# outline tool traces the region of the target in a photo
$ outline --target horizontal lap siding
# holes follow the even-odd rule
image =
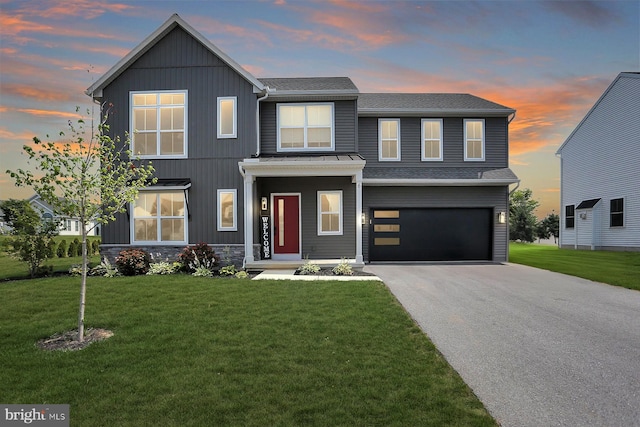
[[[496,220],[497,212],[503,211],[508,213],[508,187],[370,187],[363,187],[363,210],[369,219],[370,209],[383,208],[494,208],[493,243],[493,261],[507,261],[507,224],[499,224]],[[363,228],[363,253],[365,260],[368,260],[369,240],[369,224]]]
[[[258,190],[257,195],[259,201],[261,197],[266,197],[271,201],[270,194],[275,193],[301,193],[302,228],[302,257],[307,256],[311,259],[355,257],[355,185],[351,183],[351,177],[327,177],[317,178],[293,177],[291,178],[258,178],[257,183]],[[333,191],[336,190],[343,190],[343,234],[339,236],[318,236],[317,229],[317,191]],[[258,228],[260,221],[255,220],[257,227],[254,232],[256,236],[260,236]]]
[[[505,118],[485,118],[485,162],[464,162],[464,141],[463,118],[443,118],[443,162],[425,162],[421,160],[421,117],[404,117],[400,119],[400,130],[401,162],[387,161],[382,162],[378,161],[378,117],[361,117],[358,124],[359,146],[359,152],[366,160],[368,166],[396,168],[399,163],[404,167],[427,167],[431,168],[448,167],[488,167],[503,168],[508,167],[507,152],[507,122]],[[391,114],[388,118],[394,118]]]
[[[334,121],[335,149],[332,153],[352,153],[356,152],[356,130],[357,126],[356,109],[356,101],[334,101]],[[260,106],[261,112],[260,122],[261,128],[261,153],[264,155],[280,154],[277,151],[277,125],[276,102],[262,102]],[[300,154],[305,155],[323,153],[316,151],[307,151],[301,150],[297,153],[293,152],[286,152],[287,155],[296,155]]]
[[[241,244],[244,236],[243,223],[244,208],[243,181],[238,169],[238,162],[252,155],[257,149],[255,120],[256,96],[253,92],[253,86],[217,57],[181,29],[175,29],[127,69],[104,90],[104,101],[113,105],[113,112],[109,120],[112,135],[123,137],[129,130],[129,91],[187,90],[187,123],[188,159],[151,159],[157,178],[190,178],[192,185],[188,192],[190,217],[188,221],[190,243],[202,243]],[[217,232],[216,227],[217,203],[217,189],[237,189],[237,210],[238,232]],[[217,96],[237,96],[237,139],[217,139]],[[107,224],[103,231],[103,243],[129,243],[129,221],[126,215],[120,215],[115,223]]]

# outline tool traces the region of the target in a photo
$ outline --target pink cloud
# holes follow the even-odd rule
[[[135,7],[121,3],[90,0],[55,0],[42,4],[37,4],[37,7],[33,7],[28,3],[19,9],[19,13],[27,13],[31,15],[52,19],[64,18],[69,16],[74,17],[80,17],[84,19],[94,19],[108,12],[122,14],[135,9]]]

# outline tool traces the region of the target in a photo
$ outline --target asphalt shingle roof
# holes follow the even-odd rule
[[[489,112],[509,114],[515,111],[510,108],[470,94],[446,93],[361,93],[358,98],[358,109],[359,113],[373,112],[390,112],[394,111],[410,113],[411,112],[419,113],[424,112],[443,112],[458,111]]]
[[[277,91],[314,91],[318,92],[335,91],[358,92],[358,89],[349,77],[308,77],[302,78],[298,77],[296,78],[259,78],[258,80],[266,86]]]
[[[518,181],[517,176],[508,168],[495,169],[478,167],[467,167],[463,168],[455,167],[439,167],[435,168],[417,167],[397,167],[391,168],[369,167],[365,167],[363,173],[363,179],[453,179],[457,180],[461,179],[476,180],[507,180]]]

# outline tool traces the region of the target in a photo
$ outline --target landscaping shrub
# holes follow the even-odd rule
[[[150,257],[148,253],[139,249],[130,249],[121,251],[116,259],[116,264],[119,271],[126,276],[130,276],[146,274],[149,270],[150,262]]]
[[[55,241],[55,240],[52,239],[48,242],[47,247],[47,257],[50,258],[57,256],[57,251],[56,253],[57,245]]]
[[[220,275],[223,276],[232,276],[236,275],[237,271],[235,267],[236,266],[232,264],[221,268],[220,271]]]
[[[62,239],[58,245],[57,250],[57,256],[60,258],[65,258],[67,255],[67,250],[68,248],[67,243],[65,239]]]
[[[67,251],[67,256],[70,257],[75,257],[77,252],[77,245],[76,243],[77,239],[71,242],[70,241]]]
[[[180,269],[181,265],[178,263],[174,263],[172,264],[168,262],[163,261],[161,262],[150,263],[149,271],[145,274],[150,275],[161,275],[172,274],[176,272]]]
[[[343,258],[339,264],[333,268],[332,272],[336,275],[353,275],[353,271],[351,266],[347,260]]]
[[[99,254],[100,240],[93,240],[91,243],[91,252],[93,255],[97,255]]]
[[[317,274],[320,270],[321,269],[319,265],[311,261],[307,261],[304,265],[302,265],[299,269],[300,274],[305,275],[312,275]]]
[[[235,274],[235,276],[236,278],[241,279],[245,279],[249,277],[248,273],[245,271],[240,271]]]
[[[120,275],[120,274],[116,267],[111,264],[107,257],[104,257],[102,262],[97,266],[92,268],[88,273],[91,276],[95,276],[114,277]]]
[[[76,250],[74,256],[82,256],[82,244],[79,240],[78,238],[74,238],[73,242]]]
[[[212,269],[218,266],[220,258],[210,246],[205,243],[200,243],[195,245],[185,247],[182,252],[178,256],[178,261],[181,265],[181,270],[192,273],[196,270],[197,267],[204,267],[210,269]]]

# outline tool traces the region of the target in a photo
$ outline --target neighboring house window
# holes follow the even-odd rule
[[[74,224],[74,231],[77,232],[79,231],[79,221],[76,220]]]
[[[144,157],[186,157],[186,130],[185,125],[187,121],[186,99],[187,95],[186,91],[178,91],[174,92],[131,92],[131,121],[132,155]]]
[[[464,121],[464,133],[465,137],[464,156],[464,161],[484,161],[485,157],[484,120],[474,120],[468,119]]]
[[[278,151],[313,150],[334,150],[334,140],[333,119],[334,113],[332,104],[278,104],[277,109],[278,131]]]
[[[624,224],[624,207],[623,198],[615,199],[610,200],[610,227],[622,227]]]
[[[342,235],[342,191],[318,191],[318,235]]]
[[[217,138],[237,138],[237,106],[236,108],[237,97],[217,97]]]
[[[400,136],[400,119],[379,119],[378,123],[379,127],[379,161],[398,161],[401,159]]]
[[[565,228],[574,228],[575,220],[575,206],[573,205],[567,205],[565,208]]]
[[[64,224],[63,229],[65,231],[71,231],[71,220],[69,219],[65,219],[63,223]]]
[[[133,204],[133,214],[132,241],[137,243],[144,242],[170,243],[181,242],[186,242],[186,222],[187,216],[184,192],[162,192],[140,191],[136,200]]]
[[[422,119],[422,161],[443,161],[442,138],[442,120]]]
[[[219,189],[217,192],[217,213],[218,211],[217,228],[218,231],[237,231],[237,189]]]

